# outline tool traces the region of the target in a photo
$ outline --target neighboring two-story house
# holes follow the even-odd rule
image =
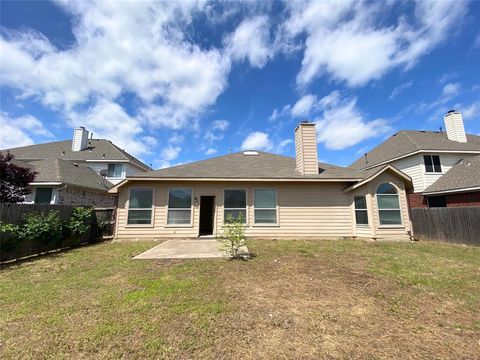
[[[20,165],[29,167],[36,171],[37,175],[34,182],[30,184],[33,193],[26,196],[25,203],[39,203],[85,205],[100,207],[115,207],[116,197],[106,191],[112,186],[125,179],[127,175],[132,175],[151,170],[150,167],[106,139],[96,139],[83,127],[75,128],[72,140],[58,141],[15,148],[0,150],[5,153],[8,151],[14,155],[14,161]]]
[[[389,164],[411,177],[413,185],[413,192],[408,195],[410,207],[480,206],[480,136],[465,133],[462,117],[461,113],[451,110],[444,117],[446,132],[402,130],[397,133],[354,162],[350,167],[357,170],[368,170]]]

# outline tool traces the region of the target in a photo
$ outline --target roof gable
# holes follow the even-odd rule
[[[465,189],[480,188],[480,156],[476,156],[463,159],[451,168],[448,172],[443,175],[423,192],[424,194],[448,192],[461,191],[459,190]]]
[[[37,172],[34,183],[49,182],[59,182],[70,185],[105,191],[113,185],[87,166],[81,164],[77,164],[72,162],[59,159],[43,159],[45,160],[32,161],[28,164]]]
[[[420,151],[463,151],[467,152],[478,151],[480,154],[480,136],[467,134],[467,143],[462,143],[450,140],[447,138],[445,133],[430,131],[424,131],[402,130],[392,136],[363,156],[349,166],[354,169],[363,169],[378,165],[382,163]]]
[[[282,179],[344,179],[349,180],[356,179],[361,177],[355,170],[328,164],[319,163],[319,173],[311,175],[301,175],[296,169],[296,162],[294,158],[258,151],[255,155],[246,155],[242,152],[227,155],[162,169],[142,173],[134,176],[136,178],[162,178],[213,179]]]
[[[7,150],[13,154],[17,160],[25,160],[29,161],[33,160],[52,159],[58,158],[63,160],[84,161],[107,161],[111,160],[118,161],[127,161],[145,169],[150,169],[147,165],[118,147],[108,140],[104,139],[89,139],[87,148],[80,151],[72,151],[72,140],[67,140],[51,142],[1,150],[3,152]]]

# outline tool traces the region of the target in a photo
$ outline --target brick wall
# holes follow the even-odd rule
[[[63,188],[58,191],[58,204],[73,205],[82,206],[105,207],[115,207],[116,201],[116,195],[110,194],[106,192],[98,192],[90,190],[85,190],[78,188],[66,187],[68,188]]]
[[[408,194],[408,200],[410,208],[424,208],[428,207],[427,200],[421,193],[412,193]]]
[[[476,206],[480,206],[480,190],[479,192],[461,193],[455,194],[451,194],[447,195],[447,207],[453,207]]]
[[[461,207],[476,206],[480,206],[480,192],[472,192],[468,193],[464,193],[452,194],[446,195],[446,201],[447,207]],[[408,195],[408,199],[410,208],[424,208],[428,207],[427,197],[422,195],[421,193],[412,193]]]

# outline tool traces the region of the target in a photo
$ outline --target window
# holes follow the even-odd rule
[[[246,222],[246,191],[243,189],[234,189],[236,190],[230,189],[232,190],[224,190],[224,219],[226,222],[229,215],[234,219],[238,219],[241,218],[245,224]]]
[[[428,198],[427,196],[428,207],[445,207],[447,206],[446,201],[446,196],[429,196]]]
[[[129,207],[128,212],[128,219],[127,224],[144,225],[148,225],[152,224],[152,217],[153,195],[153,189],[149,188],[131,188],[130,191]]]
[[[392,184],[384,183],[378,187],[376,195],[377,195],[377,202],[379,214],[380,222],[381,225],[401,225],[401,213],[399,204],[399,200],[396,188]]]
[[[168,209],[167,224],[183,225],[187,224],[187,225],[191,224],[191,217],[192,195],[192,189],[169,189],[168,205]]]
[[[35,196],[34,203],[37,204],[50,204],[52,198],[53,188],[36,188],[35,192]]]
[[[427,173],[440,173],[443,171],[441,170],[440,157],[437,155],[424,155],[424,160],[425,168]]]
[[[254,216],[256,224],[277,224],[277,210],[276,189],[254,189]]]
[[[368,225],[368,215],[366,197],[364,196],[355,196],[354,199],[356,224],[359,225]]]
[[[123,169],[123,164],[109,164],[108,167],[108,177],[111,178],[120,178],[122,177]]]

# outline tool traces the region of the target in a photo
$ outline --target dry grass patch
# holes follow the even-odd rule
[[[202,358],[206,359],[363,358],[474,358],[480,351],[480,248],[428,243],[368,243],[349,241],[249,241],[249,249],[257,255],[249,261],[202,260],[170,261],[132,261],[131,257],[155,245],[151,243],[120,243],[91,246],[6,268],[0,272],[0,358]]]

